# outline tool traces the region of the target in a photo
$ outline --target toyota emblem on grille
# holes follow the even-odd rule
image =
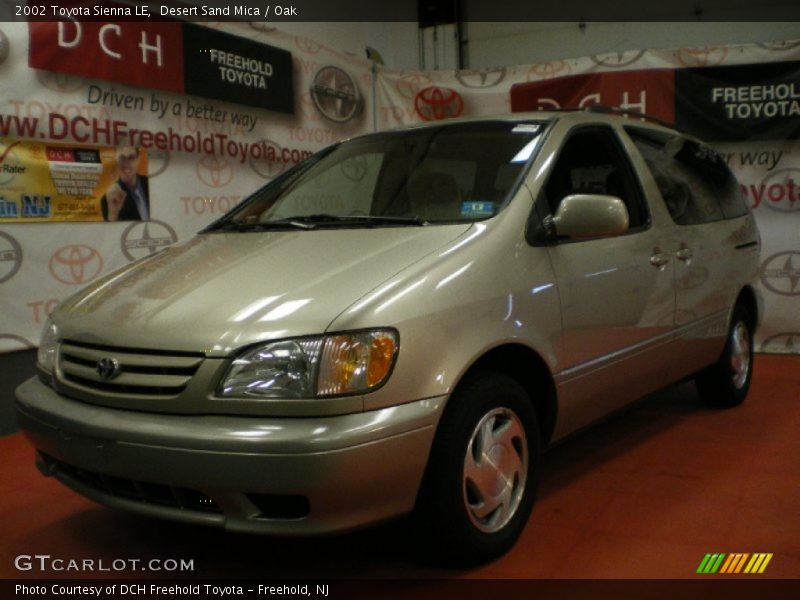
[[[120,375],[121,369],[119,362],[113,358],[104,358],[97,362],[96,371],[102,380],[110,380]]]

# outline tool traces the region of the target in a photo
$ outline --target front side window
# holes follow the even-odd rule
[[[296,225],[308,228],[469,222],[493,217],[517,188],[523,172],[533,155],[545,124],[539,122],[517,122],[491,121],[457,124],[370,135],[344,142],[315,156],[260,190],[209,229],[253,229]]]
[[[594,126],[588,127],[582,126],[572,133],[560,150],[553,168],[543,189],[547,205],[551,214],[555,215],[561,202],[567,196],[578,194],[593,194],[613,196],[622,200],[628,212],[630,225],[628,230],[634,230],[648,226],[649,215],[646,209],[638,182],[626,155],[610,128]]]

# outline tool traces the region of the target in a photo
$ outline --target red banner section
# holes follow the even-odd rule
[[[62,21],[56,22],[29,22],[30,49],[29,54],[29,66],[50,71],[181,93],[184,89],[183,31],[181,22],[146,22],[122,23]]]
[[[147,88],[192,95],[293,114],[294,110],[293,62],[290,52],[238,36],[178,21],[129,22],[60,21],[58,22],[29,22],[29,66],[38,69]],[[103,105],[123,102],[112,92],[102,99]]]
[[[511,89],[511,104],[513,112],[548,110],[563,108],[578,108],[599,105],[647,114],[671,123],[675,121],[675,76],[673,70],[664,69],[584,74],[531,82],[514,84]]]

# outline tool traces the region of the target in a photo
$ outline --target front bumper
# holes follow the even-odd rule
[[[224,416],[193,416],[145,413],[96,406],[62,397],[35,377],[16,388],[16,410],[21,429],[38,451],[37,461],[40,469],[80,493],[100,503],[156,517],[220,526],[229,530],[294,535],[308,535],[344,531],[405,514],[413,508],[445,397],[437,397],[364,413],[318,418],[279,418]]]

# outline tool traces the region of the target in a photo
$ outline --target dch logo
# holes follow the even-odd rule
[[[363,100],[354,79],[345,71],[335,66],[325,66],[318,70],[313,80],[310,91],[313,102],[320,114],[332,121],[342,123],[350,120],[362,111],[363,105]]]
[[[178,237],[174,229],[166,223],[155,220],[148,221],[135,221],[123,231],[121,238],[121,248],[124,256],[130,261],[134,261],[156,253],[158,251],[169,246],[177,241]]]
[[[771,291],[779,295],[790,296],[800,295],[798,287],[800,283],[800,252],[794,251],[785,251],[773,255],[764,261],[760,270],[760,279],[764,286]]]
[[[459,82],[466,87],[471,88],[487,88],[496,86],[505,79],[507,72],[506,67],[500,68],[463,70],[456,72],[456,77]]]
[[[49,269],[52,276],[60,282],[71,285],[85,284],[97,277],[102,271],[104,263],[102,257],[97,250],[89,246],[80,244],[65,246],[56,250],[49,260]]]
[[[795,354],[800,353],[800,332],[790,332],[773,335],[763,341],[760,347],[760,351],[770,353],[782,353]]]
[[[454,89],[435,86],[423,89],[415,96],[414,105],[417,114],[423,121],[432,121],[461,116],[464,108],[464,103],[463,99]]]
[[[0,232],[0,284],[12,278],[19,270],[22,263],[23,255],[21,247],[17,241],[12,237],[4,232]]]
[[[201,181],[209,187],[218,188],[228,185],[233,180],[234,174],[233,168],[226,159],[208,155],[206,155],[198,161],[196,170]]]

